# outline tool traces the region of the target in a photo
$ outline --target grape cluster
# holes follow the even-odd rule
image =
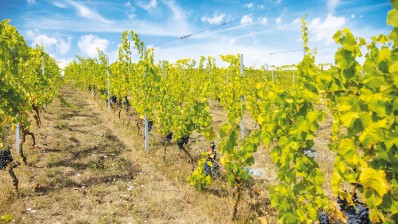
[[[112,97],[111,95],[111,102],[115,104],[117,104],[117,98],[114,94]]]
[[[212,162],[212,166],[210,167],[208,163],[209,162],[209,160],[206,160],[205,164],[204,162],[204,171],[206,176],[209,175],[213,178],[216,178],[218,176],[219,172],[219,167],[216,162],[215,164],[214,161],[211,161],[210,162]]]
[[[216,161],[216,157],[217,153],[215,149],[216,146],[213,140],[210,145],[210,149],[208,151],[208,157],[206,160],[204,164],[204,167],[205,175],[211,175],[212,178],[216,178],[218,176],[219,172],[219,166]],[[212,165],[211,168],[208,164],[209,161]]]
[[[340,210],[346,214],[347,218],[347,223],[350,224],[371,224],[371,222],[369,218],[369,209],[363,205],[363,204],[358,201],[356,194],[354,194],[353,199],[354,205],[349,205],[346,199],[342,199],[339,197],[337,201],[340,207]]]
[[[357,220],[359,221],[358,223],[370,224],[371,223],[369,219],[369,209],[366,207],[362,205],[358,205],[357,208]]]
[[[166,137],[166,141],[170,142],[172,139],[173,133],[171,132],[169,132]]]
[[[152,130],[153,124],[154,122],[152,121],[148,121],[148,133]],[[145,133],[143,136],[143,139],[145,139]],[[138,127],[138,124],[137,125]]]
[[[13,161],[13,158],[12,158],[10,150],[0,150],[0,170],[1,170],[7,166],[7,164]]]
[[[211,168],[206,161],[204,164],[204,168],[205,174],[206,176],[211,174]]]
[[[148,132],[152,130],[153,124],[155,122],[151,121],[148,121]]]
[[[107,91],[103,89],[100,89],[99,92],[101,95],[105,95]]]
[[[128,96],[124,96],[124,101],[123,104],[127,107],[125,108],[129,108],[131,105],[127,97]]]
[[[319,212],[321,213],[318,213],[319,223],[322,224],[330,224],[330,221],[327,213],[323,212]]]
[[[216,146],[213,140],[210,144],[210,146],[212,153],[214,156],[213,160],[214,159],[216,159],[216,155],[217,155],[215,148]]]
[[[219,172],[219,166],[218,164],[213,162],[213,166],[211,170],[211,174],[212,178],[216,178],[218,176]]]
[[[338,196],[337,202],[340,208],[340,211],[345,211],[346,208],[348,203],[346,199],[344,197],[343,199],[339,197]]]
[[[177,144],[180,150],[182,150],[184,145],[184,144],[188,144],[189,138],[189,136],[184,136],[180,138],[177,142]]]

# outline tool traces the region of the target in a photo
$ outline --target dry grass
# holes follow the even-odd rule
[[[33,127],[38,143],[37,147],[29,150],[29,139],[25,146],[28,159],[28,166],[22,166],[15,170],[20,182],[20,196],[13,191],[10,177],[4,172],[0,172],[0,214],[13,214],[13,223],[174,223],[228,223],[230,199],[230,189],[224,180],[218,180],[206,191],[200,192],[187,184],[187,179],[191,173],[191,167],[185,154],[179,151],[175,144],[168,145],[165,163],[163,159],[164,138],[156,133],[156,124],[150,134],[151,147],[149,152],[145,152],[142,131],[138,134],[135,124],[136,115],[127,127],[128,118],[125,112],[121,112],[121,119],[116,112],[107,113],[105,104],[102,100],[92,98],[91,94],[78,92],[66,86],[61,92],[62,97],[77,108],[67,107],[56,98],[42,118],[43,123],[41,128]],[[257,216],[267,217],[268,223],[276,223],[276,212],[269,207],[268,186],[275,182],[277,169],[272,162],[269,150],[261,146],[255,154],[256,162],[253,167],[261,171],[263,175],[254,178],[252,186],[244,188],[238,212],[237,223],[258,223]],[[321,167],[326,173],[326,180],[330,179],[333,158],[327,147],[328,137],[330,133],[327,120],[318,133],[314,148],[331,160],[320,161]],[[193,135],[190,140],[190,151],[197,162],[203,149],[207,148],[209,143],[200,135]],[[217,131],[226,119],[226,114],[217,103],[213,101],[212,108],[213,125]],[[256,129],[255,123],[247,118],[244,123],[248,129]],[[329,196],[331,196],[330,186],[324,184]]]

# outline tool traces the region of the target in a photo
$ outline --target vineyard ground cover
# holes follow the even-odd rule
[[[69,88],[65,88],[60,91],[66,101],[76,106],[77,109],[68,108],[60,104],[57,98],[48,108],[48,112],[44,114],[42,128],[35,130],[39,138],[37,147],[33,149],[26,147],[29,167],[21,166],[15,171],[20,180],[20,197],[14,193],[9,177],[6,172],[0,172],[0,185],[4,187],[0,194],[0,213],[5,214],[10,214],[14,217],[12,222],[17,223],[142,223],[169,223],[171,219],[176,223],[183,223],[190,219],[195,223],[204,223],[209,222],[209,218],[196,208],[193,202],[189,202],[189,186],[182,187],[171,181],[155,169],[148,162],[149,158],[142,156],[131,142],[124,142],[112,128],[112,123],[96,102]]]
[[[57,98],[44,115],[42,128],[35,130],[39,137],[37,148],[26,150],[30,167],[23,166],[16,170],[20,183],[20,198],[13,192],[11,182],[5,172],[0,172],[0,185],[7,187],[0,194],[0,213],[13,214],[15,223],[145,223],[225,223],[228,219],[230,196],[225,181],[217,181],[206,191],[200,192],[187,185],[187,178],[191,173],[190,165],[185,154],[179,151],[175,143],[167,148],[166,163],[162,160],[164,138],[157,133],[156,124],[150,134],[151,148],[149,153],[145,152],[141,133],[137,133],[135,123],[131,121],[131,127],[126,127],[127,116],[124,112],[119,120],[117,113],[107,113],[104,101],[99,98],[95,100],[89,93],[81,93],[69,87],[64,87],[61,91],[61,96],[77,108],[66,107]],[[261,176],[254,178],[254,184],[249,188],[244,188],[237,218],[238,222],[256,222],[258,216],[265,216],[269,223],[276,223],[276,212],[269,206],[268,185],[276,179],[276,169],[271,161],[269,149],[260,148],[255,154],[254,168],[261,171]],[[326,119],[321,125],[314,147],[321,156],[320,163],[326,178],[325,187],[327,196],[333,195],[328,184],[332,172],[333,154],[327,149],[328,137],[330,133],[330,120]],[[201,153],[208,146],[202,135],[193,134],[189,146],[196,162],[199,158]],[[214,127],[217,132],[226,118],[226,114],[217,102],[212,102],[211,112]],[[244,124],[249,131],[258,128],[248,115]]]
[[[261,147],[254,155],[256,163],[251,167],[261,172],[261,176],[255,176],[253,187],[247,188],[243,194],[243,201],[239,206],[239,212],[237,220],[246,222],[255,220],[259,221],[263,215],[266,215],[269,223],[277,223],[276,218],[275,211],[269,208],[268,186],[276,180],[277,169],[273,163],[270,154],[271,148],[267,149]],[[151,160],[155,166],[171,179],[178,180],[179,184],[186,185],[186,178],[190,173],[190,169],[187,169],[188,160],[186,157],[185,166],[180,165],[182,153],[177,150],[174,144],[174,148],[168,149],[168,153],[166,167],[160,159],[162,156],[162,149],[164,141],[164,136],[157,134],[156,125],[150,135],[151,145],[151,155],[154,155]],[[316,135],[314,148],[317,153],[316,159],[325,174],[324,192],[333,201],[334,197],[329,183],[333,172],[334,153],[327,148],[330,141],[332,118],[329,113],[324,122],[320,123],[320,128]],[[217,101],[212,101],[211,114],[215,131],[218,132],[222,125],[227,119],[227,115],[221,106]],[[208,147],[207,142],[203,136],[194,133],[191,139],[190,147],[194,156],[196,161],[200,159],[200,154]],[[218,187],[226,180],[218,181],[209,188],[208,191],[204,191],[205,196],[211,194],[218,196],[230,197],[227,186]],[[255,130],[259,128],[247,112],[245,118],[246,136],[251,130]],[[226,221],[225,219],[220,219],[219,216],[226,218],[227,208],[223,208],[216,212],[212,211],[211,216],[214,220],[222,223]],[[117,117],[113,117],[114,120],[124,123],[123,118],[120,121]],[[353,186],[345,186],[349,189]],[[181,170],[185,171],[180,174]],[[260,219],[256,219],[259,215]],[[324,107],[323,110],[328,110]],[[218,219],[213,218],[218,217]]]

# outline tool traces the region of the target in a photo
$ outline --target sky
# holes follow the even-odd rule
[[[332,38],[335,32],[347,27],[357,36],[368,39],[372,36],[390,33],[391,27],[386,24],[387,13],[391,8],[390,0],[250,0],[246,1],[218,0],[189,1],[184,0],[46,0],[0,0],[0,20],[11,19],[10,24],[16,27],[29,46],[44,45],[46,51],[58,61],[61,67],[76,59],[76,55],[84,57],[97,57],[96,47],[102,49],[113,62],[117,60],[122,31],[131,30],[139,34],[146,46],[155,48],[155,59],[173,62],[179,59],[191,58],[197,60],[202,56],[214,56],[217,62],[221,61],[218,55],[235,54],[243,54],[244,65],[258,68],[266,64],[273,65],[296,64],[303,58],[300,19],[305,15],[309,30],[310,48],[317,48],[316,61],[320,63],[333,63],[337,47]],[[138,56],[135,52],[132,59],[137,60]]]

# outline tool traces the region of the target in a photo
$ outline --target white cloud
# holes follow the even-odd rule
[[[173,35],[183,35],[191,32],[189,23],[188,22],[187,18],[188,12],[183,10],[180,6],[176,4],[175,0],[171,0],[167,1],[163,1],[163,2],[168,8],[171,11],[172,15],[171,19],[165,24],[161,24],[162,29],[166,28],[167,29],[171,29],[176,31],[177,32]]]
[[[128,2],[124,4],[124,7],[128,8],[127,9],[126,13],[128,18],[131,19],[132,19],[136,18],[135,9],[134,5],[133,7],[132,5],[129,0]]]
[[[246,8],[252,8],[254,4],[252,3],[248,3],[243,6]]]
[[[171,11],[173,14],[173,20],[176,21],[182,21],[186,22],[186,18],[187,12],[186,12],[183,10],[177,5],[176,5],[174,0],[172,1],[166,1],[165,3]]]
[[[259,23],[264,25],[267,24],[268,20],[266,17],[261,17],[257,19],[259,20],[258,21]]]
[[[99,14],[83,4],[74,0],[67,0],[63,2],[54,1],[50,2],[55,6],[61,8],[66,8],[69,6],[73,7],[81,17],[83,17],[87,18],[91,20],[97,21],[109,24],[112,23],[111,21],[105,18]]]
[[[226,15],[227,14],[219,13],[214,13],[212,17],[205,16],[201,17],[201,21],[204,22],[206,22],[210,24],[221,24],[223,21]]]
[[[34,38],[39,31],[36,29],[34,30],[30,30],[26,31],[26,35],[30,38]]]
[[[82,36],[78,42],[78,46],[81,51],[90,57],[95,57],[97,54],[97,48],[102,49],[100,50],[106,51],[107,47],[108,47],[109,41],[106,39],[102,39],[94,35],[88,34],[90,35],[86,35]]]
[[[27,0],[27,2],[29,5],[37,3],[36,2],[36,0]]]
[[[82,4],[71,0],[69,0],[69,4],[75,8],[82,17],[84,17],[88,18],[92,20],[100,21],[106,23],[110,23],[112,22],[108,20],[103,17],[94,11],[90,9]]]
[[[130,1],[128,1],[123,5],[126,7],[132,7],[132,3],[131,5]]]
[[[130,19],[132,19],[136,18],[136,15],[135,14],[130,12],[131,13],[127,13],[127,17]]]
[[[250,15],[246,15],[242,17],[240,21],[241,24],[251,24],[253,20],[251,16]]]
[[[37,45],[41,46],[42,44],[44,47],[45,48],[50,48],[55,45],[57,44],[57,39],[50,37],[46,36],[48,35],[41,34],[34,38],[34,40],[32,44],[32,47],[35,47]]]
[[[71,47],[71,41],[72,37],[68,37],[68,38],[69,39],[65,40],[61,38],[58,39],[58,43],[57,46],[61,53],[62,54],[64,54],[68,52]]]
[[[292,23],[292,25],[296,24],[300,24],[301,22],[301,18],[299,17],[300,18],[296,18]]]
[[[62,38],[57,35],[51,37],[44,34],[40,34],[39,30],[35,29],[37,30],[30,30],[26,31],[27,38],[29,39],[33,39],[31,46],[36,48],[36,45],[40,45],[39,46],[43,45],[46,50],[47,51],[58,50],[61,54],[65,54],[70,50],[72,37],[69,37],[65,39]]]
[[[109,59],[110,63],[116,62],[119,58],[119,49],[121,46],[121,44],[118,44],[118,47],[112,51],[111,49],[110,52],[108,54]],[[133,56],[134,52],[134,50],[132,53]]]
[[[193,32],[194,27],[188,19],[189,11],[186,11],[173,0],[162,0],[161,12],[158,5],[159,12],[162,13],[162,17],[167,17],[160,22],[156,21],[146,20],[145,18],[136,16],[132,13],[128,19],[127,17],[129,16],[127,7],[119,11],[126,17],[122,19],[112,19],[111,23],[104,23],[96,20],[75,18],[77,17],[64,14],[50,15],[52,16],[42,15],[38,15],[29,20],[25,20],[24,27],[29,27],[29,29],[36,29],[45,30],[49,32],[59,32],[61,26],[63,32],[67,32],[98,33],[120,33],[126,30],[132,30],[143,35],[165,36],[174,37],[179,37]],[[67,8],[74,10],[68,3],[71,0],[65,0],[65,4],[67,4]],[[121,8],[126,2],[126,0],[118,4]],[[109,3],[114,8],[117,3]],[[89,1],[85,4],[93,3],[95,1]],[[134,2],[130,0],[132,5],[136,3]]]
[[[339,4],[340,0],[328,0],[327,4],[328,6],[328,11],[331,13],[333,13],[338,4]]]
[[[58,66],[61,68],[59,69],[64,69],[67,65],[73,61],[74,60],[70,58],[68,59],[59,59],[57,60]]]
[[[137,2],[136,4],[141,8],[145,10],[150,13],[155,9],[156,9],[158,4],[157,1],[158,0],[151,0],[146,4],[142,2]]]
[[[276,20],[277,25],[278,24],[282,23],[282,18],[280,17],[279,16]]]
[[[258,68],[267,63],[271,65],[280,65],[296,63],[300,62],[303,56],[303,52],[295,52],[291,53],[287,56],[286,54],[275,54],[271,55],[264,52],[273,52],[284,51],[276,48],[270,48],[244,44],[239,41],[233,41],[229,42],[223,38],[218,38],[218,40],[199,43],[186,45],[186,44],[178,46],[159,48],[155,48],[155,60],[166,60],[172,62],[172,63],[182,58],[191,58],[199,61],[200,56],[215,56],[217,66],[226,66],[217,55],[225,55],[230,54],[235,55],[239,53],[243,53],[244,64],[248,66],[254,66]],[[188,52],[187,49],[191,49]]]
[[[326,43],[330,43],[333,42],[333,36],[336,31],[342,29],[346,22],[347,21],[345,17],[340,17],[329,14],[325,19],[324,21],[320,21],[322,20],[320,18],[316,18],[312,20],[309,24],[309,28],[310,34],[314,34],[314,40],[317,41],[326,41]]]
[[[67,8],[67,5],[65,3],[56,1],[51,1],[51,5],[52,4],[55,6],[59,8],[63,8],[63,9]]]

